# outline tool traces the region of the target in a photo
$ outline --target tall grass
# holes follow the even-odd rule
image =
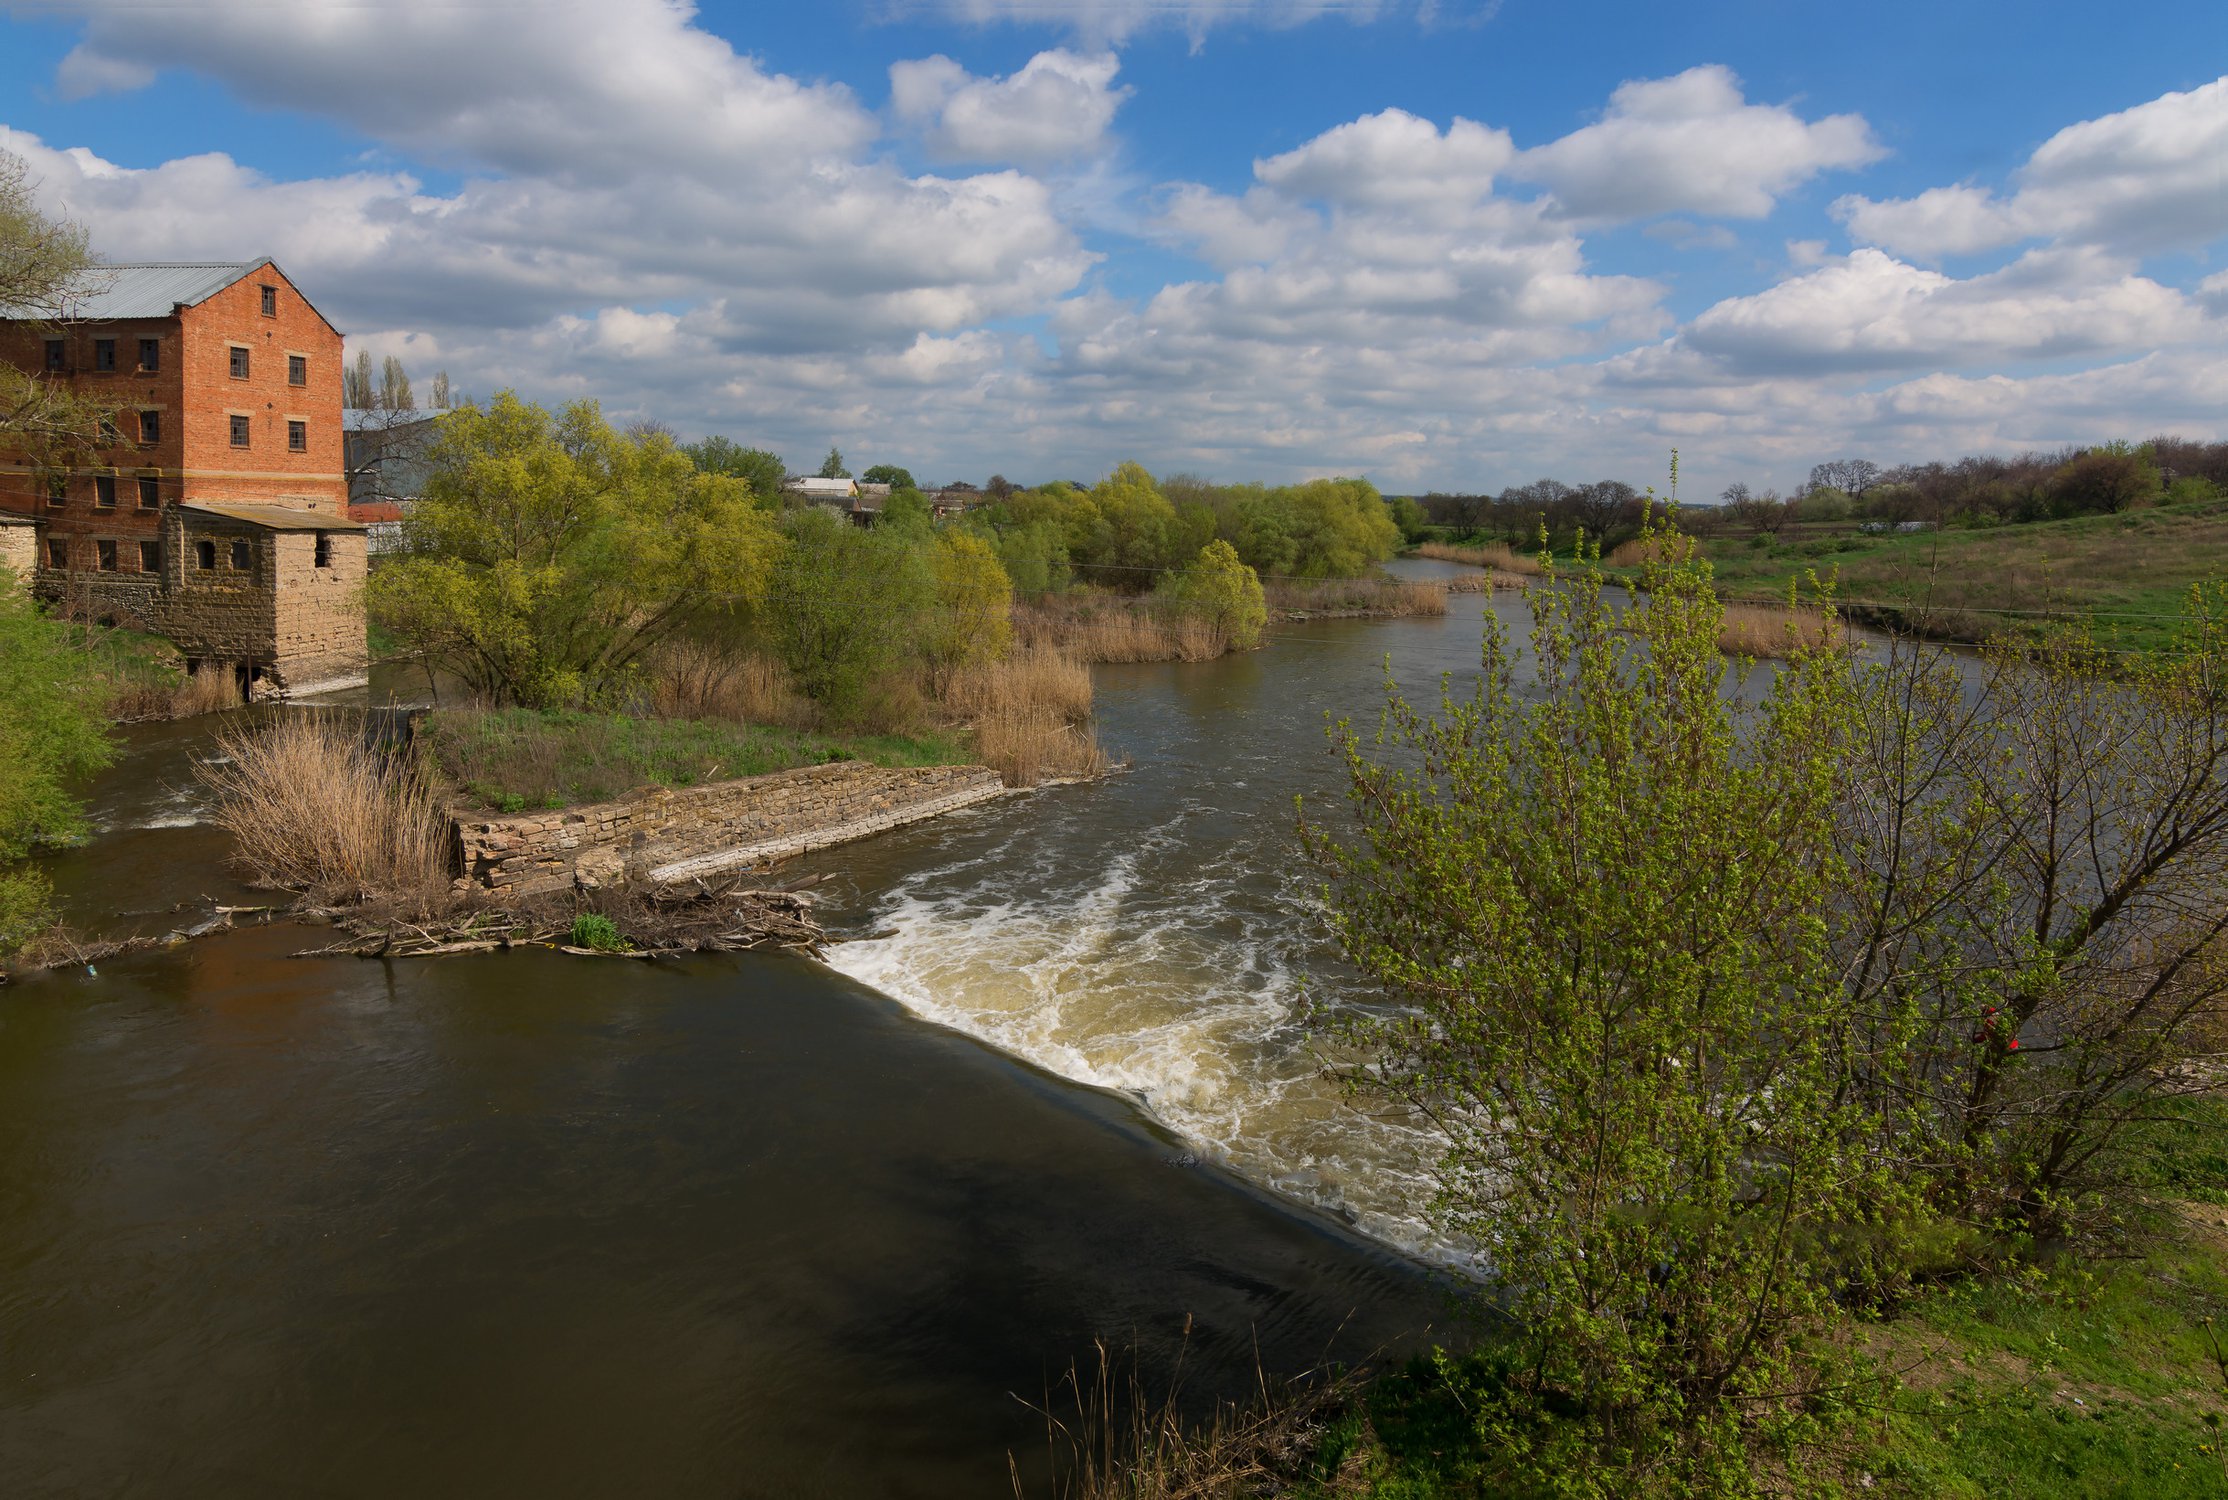
[[[1307,581],[1277,580],[1265,585],[1265,603],[1272,614],[1360,615],[1398,617],[1444,615],[1447,596],[1444,584],[1385,578],[1360,578]]]
[[[1093,695],[1088,666],[1066,651],[1041,645],[1020,650],[1004,661],[965,669],[952,677],[943,700],[948,710],[972,720],[978,756],[1010,786],[1025,787],[1052,780],[1089,777],[1104,773],[1108,761],[1088,727]]]
[[[1417,547],[1414,552],[1416,556],[1512,573],[1525,576],[1540,576],[1545,570],[1537,557],[1520,553],[1506,544],[1499,543],[1471,546],[1464,546],[1446,543],[1428,542]]]
[[[761,653],[739,651],[683,639],[663,646],[647,663],[648,694],[652,711],[659,717],[688,720],[719,719],[802,730],[815,728],[820,717],[815,706],[798,692],[782,663]]]
[[[1015,639],[1025,646],[1055,646],[1085,663],[1192,662],[1217,658],[1229,649],[1228,637],[1213,621],[1169,609],[1156,601],[1085,590],[1017,604],[1014,610]]]
[[[265,723],[227,728],[216,739],[217,758],[199,765],[197,775],[216,796],[215,822],[235,837],[235,861],[262,884],[296,890],[325,901],[382,899],[430,906],[446,895],[448,875],[447,820],[425,778],[412,762],[384,758],[364,748],[362,715],[301,711]]]
[[[1725,606],[1718,638],[1719,649],[1729,654],[1759,659],[1784,658],[1803,650],[1812,650],[1841,645],[1846,634],[1838,619],[1815,610],[1790,608],[1784,605],[1730,603]]]

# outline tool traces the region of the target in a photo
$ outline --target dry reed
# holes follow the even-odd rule
[[[1025,787],[1048,781],[1091,777],[1104,773],[1108,761],[1087,726],[1094,695],[1087,665],[1059,648],[1038,645],[1019,651],[1004,661],[961,670],[950,680],[944,701],[946,709],[972,719],[978,758],[996,769],[1008,786]]]
[[[1443,584],[1384,578],[1362,578],[1309,581],[1278,581],[1265,586],[1266,603],[1271,614],[1331,616],[1399,617],[1444,615],[1448,591]]]
[[[1016,639],[1025,646],[1053,646],[1088,664],[1214,660],[1230,649],[1226,634],[1210,620],[1167,610],[1155,601],[1081,591],[1015,606]]]
[[[1463,546],[1436,542],[1419,545],[1414,552],[1415,556],[1528,576],[1540,576],[1545,570],[1537,556],[1519,553],[1506,544],[1497,543],[1475,546]]]
[[[1658,534],[1631,539],[1619,545],[1606,558],[1607,564],[1614,567],[1639,567],[1649,564],[1670,565],[1684,560],[1692,555],[1697,544],[1692,537],[1682,535],[1668,536]]]
[[[1038,1410],[1045,1420],[1056,1494],[1063,1500],[1238,1500],[1296,1492],[1304,1481],[1320,1481],[1316,1460],[1328,1431],[1354,1406],[1361,1394],[1360,1374],[1319,1371],[1274,1382],[1256,1364],[1254,1392],[1248,1400],[1217,1402],[1203,1421],[1187,1420],[1179,1386],[1157,1403],[1149,1398],[1134,1367],[1121,1373],[1101,1343],[1095,1372],[1088,1381],[1073,1367],[1061,1384],[1057,1411],[1051,1398]],[[1026,1495],[1016,1466],[1012,1466],[1015,1500]]]
[[[757,653],[735,651],[684,639],[666,644],[646,663],[650,704],[657,717],[689,720],[722,719],[734,722],[806,730],[816,727],[819,716],[814,704],[797,692],[786,669],[778,661]]]
[[[383,900],[432,907],[447,894],[448,824],[424,775],[409,760],[383,757],[365,746],[361,715],[300,711],[260,726],[229,727],[216,738],[217,757],[200,765],[197,775],[216,796],[215,821],[236,839],[235,861],[259,883],[295,890],[325,901]]]
[[[1734,603],[1725,605],[1718,638],[1719,649],[1728,654],[1758,659],[1784,658],[1802,651],[1838,646],[1845,640],[1845,632],[1837,617],[1812,609],[1795,609],[1788,606]]]

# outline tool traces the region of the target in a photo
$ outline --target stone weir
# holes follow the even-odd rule
[[[679,790],[657,789],[614,801],[512,816],[458,815],[454,824],[462,889],[479,888],[510,897],[625,884],[656,885],[706,877],[841,843],[930,818],[998,796],[1005,790],[996,772],[982,766],[887,768],[844,761]]]

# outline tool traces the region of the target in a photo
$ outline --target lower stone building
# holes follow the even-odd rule
[[[0,567],[5,567],[19,586],[29,587],[34,577],[38,562],[37,528],[33,520],[0,514]]]
[[[40,537],[38,591],[71,615],[166,636],[185,657],[190,672],[227,671],[250,696],[292,696],[364,685],[369,677],[362,595],[367,567],[365,528],[332,514],[276,506],[190,501],[163,507],[155,540],[46,533]]]

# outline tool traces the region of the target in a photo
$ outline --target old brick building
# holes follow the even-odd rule
[[[196,670],[214,666],[279,691],[297,693],[362,683],[367,659],[361,595],[365,572],[364,531],[348,519],[342,463],[342,337],[270,260],[235,263],[115,265],[96,268],[73,294],[67,320],[52,326],[0,319],[0,359],[91,396],[115,412],[100,447],[66,468],[41,466],[25,455],[0,453],[0,510],[35,523],[36,590],[72,611],[168,636]]]

